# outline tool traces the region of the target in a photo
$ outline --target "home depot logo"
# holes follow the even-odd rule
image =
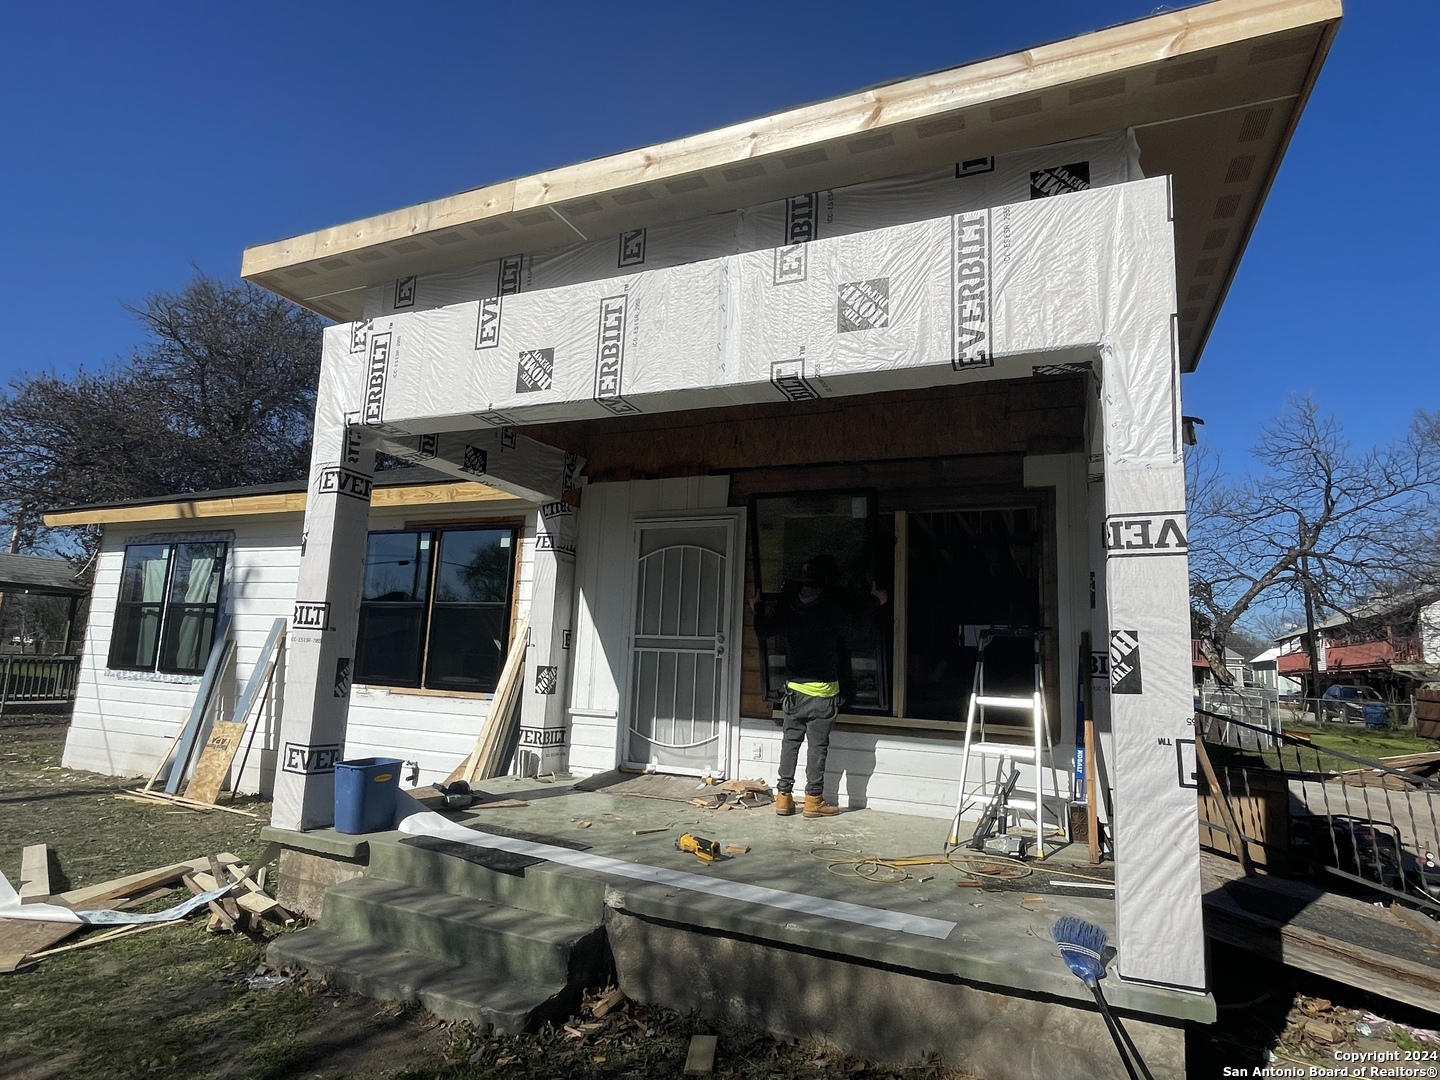
[[[981,210],[956,215],[953,219],[952,252],[952,317],[953,323],[952,366],[956,371],[970,367],[988,367],[993,365],[991,333],[991,211]]]
[[[554,363],[554,348],[520,351],[517,368],[516,393],[529,393],[551,389]]]
[[[391,340],[391,332],[372,335],[370,342],[370,349],[364,401],[362,412],[362,422],[367,425],[379,425],[382,420],[383,407]]]
[[[786,400],[794,402],[817,400],[822,396],[804,374],[804,359],[797,359],[771,362],[770,382]]]
[[[619,239],[619,246],[617,266],[621,268],[643,264],[645,260],[646,242],[646,230],[642,228],[621,233]]]
[[[296,630],[315,630],[324,631],[330,629],[329,615],[330,611],[330,602],[297,601],[294,605],[292,625]]]
[[[310,745],[285,743],[282,759],[282,770],[291,774],[310,775],[333,773],[341,753],[341,747],[337,745]]]
[[[1186,519],[1183,511],[1110,516],[1106,518],[1104,540],[1107,557],[1124,557],[1174,555],[1184,555],[1188,551]]]
[[[1031,200],[1090,189],[1090,163],[1085,161],[1030,172],[1030,198]]]
[[[316,494],[331,494],[349,497],[368,502],[371,497],[373,480],[369,475],[339,467],[328,467],[320,471],[317,477]]]
[[[538,694],[545,695],[553,695],[558,685],[558,670],[556,666],[542,665],[537,667],[535,689]]]
[[[516,255],[502,259],[499,266],[495,296],[481,298],[478,315],[475,348],[479,350],[497,347],[499,343],[503,297],[520,293],[522,284],[523,256]]]
[[[614,414],[621,415],[636,413],[640,410],[620,396],[623,380],[625,334],[627,322],[628,297],[623,294],[600,299],[600,307],[595,381],[593,400]]]
[[[879,278],[866,281],[843,283],[838,288],[838,331],[842,333],[885,328],[890,326],[888,278]]]
[[[488,471],[488,452],[483,448],[467,444],[464,450],[461,467],[461,471],[474,475],[481,476],[486,475]]]
[[[786,202],[784,234],[784,247],[808,243],[818,238],[818,216],[819,204],[818,193],[813,192],[790,197]]]
[[[1119,695],[1138,695],[1143,693],[1139,639],[1137,630],[1111,630],[1109,656],[1111,693]]]
[[[351,658],[347,657],[337,658],[333,696],[337,698],[345,698],[349,696],[352,670]]]

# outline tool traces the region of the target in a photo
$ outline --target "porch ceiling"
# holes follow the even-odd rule
[[[362,318],[364,290],[369,285],[772,201],[798,192],[837,187],[1124,128],[1135,128],[1146,175],[1173,175],[1182,366],[1193,371],[1342,13],[1340,0],[1219,0],[1039,47],[892,83],[701,134],[504,182],[245,250],[242,277],[341,322]]]

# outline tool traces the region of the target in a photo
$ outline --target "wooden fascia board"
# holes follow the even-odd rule
[[[986,102],[1012,98],[1309,25],[1333,22],[1341,17],[1341,0],[1216,0],[1211,4],[1169,12],[1066,40],[804,106],[692,136],[535,174],[303,235],[245,249],[241,274],[249,279],[320,258],[337,256],[451,227],[462,226],[524,210],[547,207],[787,153],[949,113]]]
[[[180,500],[163,503],[102,508],[53,511],[44,515],[43,520],[48,527],[186,521],[271,514],[302,513],[306,506],[306,492],[285,493],[212,499]],[[515,502],[512,496],[479,483],[458,481],[445,484],[381,487],[372,489],[371,507],[438,506],[490,502]]]

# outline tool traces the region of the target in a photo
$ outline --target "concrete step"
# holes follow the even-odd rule
[[[511,978],[538,984],[588,985],[606,974],[604,932],[598,921],[585,922],[557,915],[504,906],[481,900],[364,875],[335,885],[327,891],[321,927],[345,936],[481,968],[499,978]]]
[[[544,861],[512,871],[491,869],[465,858],[388,839],[370,844],[368,876],[402,882],[431,890],[469,897],[511,907],[564,916],[599,925],[603,918],[606,881],[598,876]]]
[[[547,1022],[558,1023],[578,1011],[583,986],[531,984],[403,949],[384,946],[335,933],[318,925],[277,937],[268,948],[267,961],[277,967],[303,968],[311,976],[327,979],[332,985],[380,1001],[398,1001],[421,1005],[443,1020],[461,1020],[506,1033],[534,1031]]]

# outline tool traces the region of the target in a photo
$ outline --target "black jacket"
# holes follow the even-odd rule
[[[786,593],[768,613],[763,605],[756,608],[754,623],[757,636],[763,638],[773,636],[784,638],[786,642],[787,680],[798,682],[834,682],[840,679],[841,640],[869,631],[879,605],[873,595],[859,615],[852,613],[839,603],[832,593],[827,591],[809,603],[802,603],[797,594]]]

